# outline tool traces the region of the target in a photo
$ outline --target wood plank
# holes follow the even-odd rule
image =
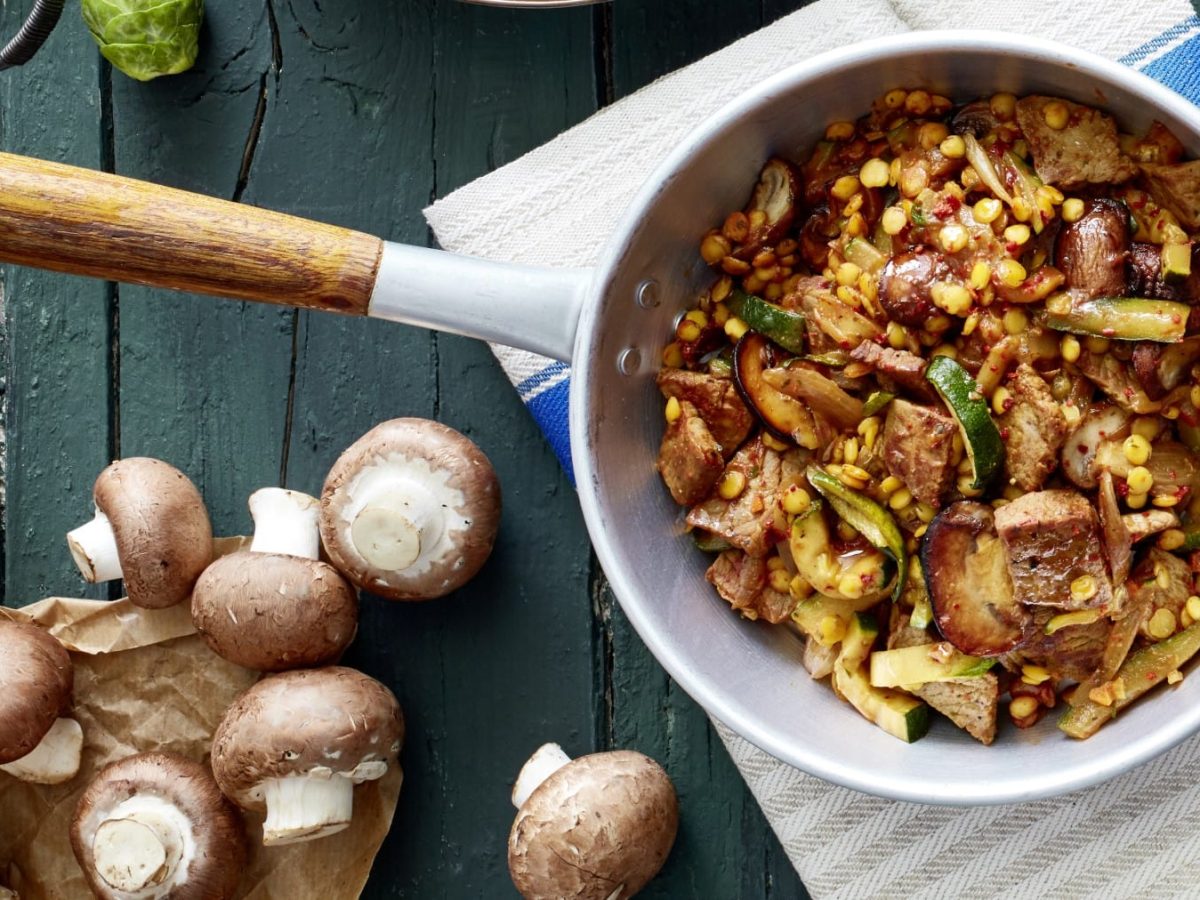
[[[3,510],[4,603],[20,606],[52,594],[107,597],[107,586],[85,586],[71,561],[63,537],[69,529],[91,517],[91,480],[110,459],[109,361],[109,303],[105,284],[8,266],[2,271],[5,302],[3,357],[7,377],[4,396],[6,503]],[[85,29],[62,27],[53,35],[36,59],[23,68],[6,71],[0,81],[0,105],[4,150],[95,168],[103,165],[101,77],[98,56]],[[33,4],[25,1],[5,4],[0,12],[0,34],[13,35]]]

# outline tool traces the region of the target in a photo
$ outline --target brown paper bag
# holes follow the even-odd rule
[[[0,771],[0,883],[7,883],[25,900],[86,900],[91,896],[69,844],[68,829],[78,797],[96,772],[108,763],[137,752],[165,750],[205,762],[214,730],[232,699],[256,680],[259,675],[215,656],[193,629],[187,604],[161,610],[137,609],[125,599],[112,602],[51,598],[22,609],[0,609],[0,616],[46,626],[71,652],[75,670],[74,715],[83,727],[85,741],[81,771],[74,780],[59,786],[27,785]],[[244,813],[250,850],[249,864],[238,897],[256,900],[346,900],[360,896],[376,854],[390,827],[403,776],[397,765],[382,779],[355,788],[353,823],[347,830],[323,839],[270,849],[261,846],[261,814]]]

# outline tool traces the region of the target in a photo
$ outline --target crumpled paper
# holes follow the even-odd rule
[[[161,610],[138,609],[124,599],[113,602],[50,598],[21,609],[0,608],[0,617],[39,624],[56,636],[71,653],[75,671],[73,716],[81,723],[85,739],[80,773],[71,781],[59,786],[27,785],[0,771],[0,881],[18,892],[21,900],[88,900],[91,895],[69,844],[69,825],[79,796],[94,775],[108,763],[138,752],[166,750],[206,762],[213,732],[234,697],[258,679],[258,674],[218,658],[195,632],[187,603]],[[359,896],[368,878],[376,854],[388,832],[399,797],[403,772],[395,765],[384,778],[355,788],[353,824],[346,830],[324,839],[268,849],[261,845],[262,815],[244,812],[250,856],[237,897],[253,900],[350,900]],[[215,541],[218,554],[239,550],[245,540],[232,538]]]

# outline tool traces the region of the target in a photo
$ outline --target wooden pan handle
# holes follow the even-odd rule
[[[382,240],[365,234],[244,205],[107,174],[9,154],[0,154],[0,261],[113,280],[228,297],[355,314],[367,313],[383,248]]]

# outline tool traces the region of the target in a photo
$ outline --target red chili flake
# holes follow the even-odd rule
[[[1115,483],[1115,488],[1117,495],[1123,498],[1128,496],[1130,491],[1126,480],[1120,480]]]
[[[1007,441],[1010,436],[1010,430],[1007,427],[999,429],[1000,436],[1002,440]]]
[[[1015,254],[1019,248],[1020,245],[1014,242],[1008,242],[1005,246],[1006,251],[1011,255]]]
[[[1087,453],[1089,449],[1088,445],[1085,443],[1079,443],[1077,446],[1077,450],[1081,453]]]
[[[1183,319],[1178,314],[1172,315],[1172,322],[1176,324],[1180,323]]]
[[[1116,333],[1116,329],[1111,327],[1107,327],[1101,330],[1104,337],[1113,337]]]

